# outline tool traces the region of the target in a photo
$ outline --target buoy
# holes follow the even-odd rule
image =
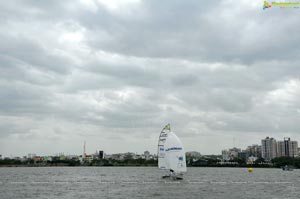
[[[251,172],[249,173],[253,172],[253,168],[248,168],[248,172]]]

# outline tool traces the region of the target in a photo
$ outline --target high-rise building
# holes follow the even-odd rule
[[[229,150],[222,150],[222,160],[225,161],[229,161],[230,159],[230,157]]]
[[[298,142],[296,141],[291,141],[290,144],[290,148],[289,153],[290,157],[298,157],[299,156],[298,149]]]
[[[275,139],[273,138],[267,137],[261,141],[262,145],[262,158],[263,158],[267,161],[269,161],[276,157],[277,157],[277,144]]]
[[[296,141],[291,141],[290,138],[284,138],[284,141],[278,141],[277,143],[278,157],[297,157],[298,155],[298,142]]]
[[[285,145],[284,141],[278,141],[277,144],[277,153],[278,151],[277,156],[280,157],[285,157],[286,156]]]
[[[246,150],[248,151],[250,158],[251,156],[254,157],[261,158],[262,156],[262,147],[259,145],[251,145],[253,146],[248,146]]]
[[[103,150],[99,150],[99,159],[102,159],[100,160],[104,159],[104,154]]]

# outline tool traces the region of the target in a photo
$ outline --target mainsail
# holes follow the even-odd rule
[[[166,161],[165,144],[166,140],[168,136],[168,133],[171,132],[170,126],[168,123],[162,130],[159,137],[158,144],[158,167],[161,169],[169,169],[169,168]]]
[[[171,131],[169,123],[162,131],[160,134],[158,145],[158,165],[160,169],[165,169],[172,170],[176,173],[182,173],[187,171],[186,166],[186,161],[184,149],[182,143],[178,137]]]

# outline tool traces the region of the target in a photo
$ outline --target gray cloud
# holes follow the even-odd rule
[[[270,135],[279,138],[286,136],[298,139],[300,87],[299,74],[299,29],[297,25],[299,12],[295,9],[280,10],[272,9],[263,12],[260,3],[221,1],[204,2],[194,1],[152,1],[144,0],[112,7],[97,0],[85,1],[53,1],[43,2],[18,0],[0,4],[0,96],[0,153],[24,155],[28,152],[50,154],[64,151],[68,153],[81,153],[83,139],[88,141],[91,153],[100,147],[109,152],[132,151],[139,152],[148,149],[155,153],[158,133],[166,123],[171,123],[173,129],[182,138],[187,150],[198,150],[203,153],[219,153],[222,148],[231,146],[233,137],[239,140],[242,147],[254,143],[259,143],[261,138]],[[50,147],[54,144],[58,146],[57,150]]]
[[[89,45],[95,49],[104,49],[107,51],[116,52],[127,55],[162,58],[166,57],[199,60],[205,60],[213,62],[220,61],[225,62],[237,61],[243,63],[252,63],[260,60],[264,61],[286,59],[295,59],[297,54],[299,54],[297,46],[299,39],[298,32],[298,28],[294,26],[297,19],[295,11],[288,13],[269,13],[266,17],[266,12],[262,12],[260,6],[248,6],[248,2],[244,1],[234,5],[226,1],[205,2],[191,1],[187,2],[177,1],[171,4],[166,2],[146,1],[142,1],[139,7],[130,9],[124,14],[118,15],[114,13],[104,12],[90,14],[86,14],[81,24],[91,31],[89,35]],[[273,20],[279,25],[274,31]],[[279,40],[285,43],[284,47],[276,41]],[[285,20],[285,14],[289,15],[289,22]],[[288,54],[285,52],[293,49],[292,53]],[[98,20],[104,17],[104,21]],[[239,7],[244,6],[242,10]],[[89,26],[93,23],[93,27]]]

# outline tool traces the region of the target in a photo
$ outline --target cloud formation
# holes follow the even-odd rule
[[[299,140],[300,94],[299,41],[300,41],[298,21],[300,12],[296,9],[276,9],[262,10],[262,2],[258,1],[251,2],[245,1],[233,2],[229,0],[201,2],[195,0],[185,1],[127,0],[122,2],[97,0],[55,1],[40,2],[27,0],[23,1],[15,1],[0,2],[0,155],[24,155],[28,153],[51,154],[62,152],[69,154],[78,154],[82,152],[82,143],[86,139],[89,153],[102,149],[109,153],[126,151],[139,152],[146,150],[156,153],[157,135],[166,123],[171,123],[172,128],[182,139],[187,150],[196,150],[205,154],[220,153],[221,149],[233,146],[233,138],[241,148],[256,143],[266,136],[273,136],[281,140],[286,135]]]

